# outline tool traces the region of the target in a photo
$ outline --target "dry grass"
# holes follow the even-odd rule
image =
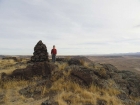
[[[13,70],[17,69],[26,68],[27,64],[26,65],[27,59],[20,60],[22,61],[20,62],[15,62],[15,61],[11,59],[7,59],[3,60],[1,58],[0,63],[0,73],[4,72],[8,74],[10,74]],[[21,63],[22,64],[17,64],[17,63]]]
[[[93,84],[88,88],[85,88],[78,85],[78,84],[65,79],[66,78],[64,77],[69,75],[69,73],[66,73],[66,74],[56,81],[54,82],[52,86],[49,90],[50,91],[54,91],[58,93],[55,97],[55,102],[56,100],[59,104],[60,105],[69,105],[67,104],[76,105],[81,105],[91,103],[96,105],[98,99],[105,100],[107,103],[107,105],[123,105],[121,101],[122,100],[120,100],[115,96],[120,93],[117,89],[109,88],[111,89],[102,89],[98,87]],[[59,69],[64,70],[67,65],[66,63],[62,64],[58,64]],[[89,67],[89,63],[83,61],[83,63],[82,63],[85,67]],[[101,72],[102,75],[104,75],[104,72],[102,72],[103,71],[105,71],[101,69]],[[110,83],[110,85],[113,85],[113,83]]]
[[[96,104],[98,99],[101,99],[106,101],[107,103],[107,105],[123,105],[121,101],[122,100],[120,100],[115,96],[120,93],[118,90],[110,88],[111,89],[102,89],[92,84],[89,88],[85,88],[78,85],[78,84],[65,79],[65,76],[67,76],[71,73],[69,72],[68,72],[65,74],[59,79],[54,82],[53,83],[52,87],[48,90],[50,91],[54,91],[58,93],[55,97],[55,101],[59,103],[59,105],[68,105],[70,103],[72,105],[81,105],[90,103],[95,104]],[[58,64],[59,69],[64,70],[64,68],[68,65],[65,63],[63,64]],[[83,65],[87,65],[88,68],[88,64],[83,63]],[[110,84],[111,85],[114,83]]]
[[[63,70],[69,65],[66,63],[56,63],[58,66],[58,71],[62,71],[63,73],[63,74],[60,78],[55,80],[52,84],[51,88],[47,88],[46,86],[42,86],[41,89],[41,94],[42,96],[52,91],[56,92],[56,96],[55,94],[54,99],[60,105],[76,105],[91,104],[89,103],[96,105],[98,100],[105,100],[107,103],[107,105],[123,105],[121,100],[120,100],[115,96],[120,93],[119,90],[113,88],[107,89],[103,89],[98,87],[93,84],[88,88],[83,87],[79,85],[78,84],[66,79],[65,77],[70,75],[70,69],[67,73]],[[5,96],[4,97],[2,101],[4,102],[4,105],[39,105],[44,101],[47,99],[49,99],[49,97],[45,98],[46,99],[35,100],[31,98],[26,98],[19,94],[18,92],[20,89],[25,87],[29,85],[35,85],[35,83],[24,80],[19,81],[15,80],[11,81],[4,82],[0,81],[0,93],[4,93]],[[12,63],[9,63],[3,62],[3,65],[12,64],[14,68],[14,66],[15,62],[11,61],[10,62]],[[83,65],[86,67],[90,67],[88,62],[83,62]],[[110,88],[113,84],[114,85],[113,81],[110,80]],[[30,90],[33,91],[35,90]],[[9,71],[11,71],[10,69]]]
[[[18,104],[23,103],[25,103],[23,102],[27,99],[26,98],[19,94],[18,91],[22,88],[28,86],[28,81],[22,80],[21,81],[11,80],[12,81],[8,80],[10,81],[4,81],[6,82],[0,81],[0,94],[4,93],[4,97],[0,102],[2,102],[6,105],[12,105],[12,101],[14,104],[14,101],[17,101]]]
[[[51,90],[58,92],[58,93],[55,98],[55,99],[59,104],[60,105],[68,105],[68,103],[71,103],[71,105],[81,105],[90,103],[95,104],[96,104],[98,99],[101,99],[107,101],[107,105],[111,105],[110,103],[112,103],[112,105],[118,105],[122,105],[122,102],[115,96],[120,93],[119,92],[118,90],[112,89],[111,88],[107,90],[106,89],[102,89],[92,84],[90,87],[91,88],[84,88],[75,83],[71,82],[72,81],[67,81],[67,82],[63,79],[65,78],[62,78],[58,80],[59,81],[54,82],[53,87],[52,85]]]
[[[61,64],[57,62],[56,63],[57,67],[58,65],[58,70],[60,70],[60,71],[65,69],[68,65],[68,63],[61,63]]]
[[[7,59],[3,60],[1,58],[0,62],[1,66],[3,66],[7,65],[8,66],[10,64],[15,64],[16,62],[15,61],[11,59]]]
[[[22,80],[10,80],[8,81],[0,81],[0,89],[13,89],[19,87],[24,87],[28,85],[28,81]]]
[[[80,62],[82,65],[88,68],[90,68],[90,63],[85,61],[82,59],[81,58]]]

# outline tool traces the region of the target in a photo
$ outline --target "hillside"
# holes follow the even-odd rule
[[[128,71],[118,71],[113,65],[107,64],[95,64],[87,58],[83,57],[75,57],[73,58],[58,58],[56,64],[50,63],[45,63],[47,62],[41,63],[42,62],[34,63],[28,63],[27,65],[28,60],[24,59],[24,60],[20,62],[15,62],[10,60],[2,60],[0,64],[3,64],[3,69],[1,66],[1,71],[7,70],[7,72],[4,76],[2,72],[2,78],[0,88],[0,96],[1,100],[0,103],[3,105],[11,105],[15,104],[30,105],[34,104],[35,105],[92,105],[134,105],[138,104],[140,93],[140,89],[138,85],[140,81],[140,79],[135,73]],[[11,64],[11,68],[16,65],[21,64],[18,69],[13,72],[11,72],[15,69],[8,70],[6,64],[7,66],[7,61]],[[23,61],[26,62],[27,67],[22,67]],[[29,71],[31,70],[37,70],[36,74],[31,75],[33,71]],[[22,74],[28,74],[29,79],[26,78],[27,75],[20,75]],[[43,71],[49,71],[46,73]],[[19,69],[21,67],[24,69]],[[47,69],[44,67],[49,67]],[[48,72],[51,71],[51,74]]]

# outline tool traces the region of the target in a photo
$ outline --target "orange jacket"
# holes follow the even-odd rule
[[[51,52],[51,54],[57,54],[57,50],[56,49],[52,49]]]

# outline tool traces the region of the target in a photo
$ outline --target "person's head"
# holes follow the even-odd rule
[[[55,45],[53,45],[54,50],[55,49]]]

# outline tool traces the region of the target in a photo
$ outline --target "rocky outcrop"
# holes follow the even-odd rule
[[[97,101],[97,105],[107,105],[107,101],[99,99]]]
[[[70,60],[67,58],[58,58],[60,57],[56,58],[56,61],[61,62],[68,62]]]
[[[94,67],[95,64],[90,61],[89,61],[85,58],[80,59],[80,57],[78,58],[73,58],[68,60],[68,62],[69,66],[65,69],[63,70],[67,72],[70,70],[70,75],[67,77],[65,77],[66,80],[70,80],[83,86],[90,87],[91,84],[93,84],[101,88],[106,89],[114,88],[120,91],[121,92],[117,94],[117,97],[123,101],[124,105],[131,105],[135,103],[130,97],[140,97],[140,86],[139,81],[140,83],[140,77],[134,73],[129,71],[120,71],[114,66],[110,64],[98,64],[98,66],[99,67],[95,68]],[[53,78],[56,78],[51,82],[57,81],[63,74],[63,72],[57,71],[55,74]],[[107,103],[105,100],[99,99],[98,99],[96,104],[99,105],[107,105]],[[85,61],[89,64],[85,66],[83,62],[83,61]],[[112,85],[110,85],[110,80],[112,81]],[[138,102],[137,104],[139,104]]]
[[[20,79],[18,78],[28,79],[32,78],[34,76],[50,77],[51,76],[52,77],[48,79],[44,78],[45,80],[39,83],[34,87],[39,87],[46,86],[47,88],[51,88],[51,85],[55,82],[63,77],[63,78],[66,82],[70,80],[73,82],[77,83],[81,86],[88,88],[92,84],[100,88],[106,89],[110,89],[111,88],[116,89],[120,91],[121,92],[115,95],[124,102],[124,105],[131,105],[135,103],[131,98],[132,97],[140,97],[140,76],[132,72],[128,71],[120,71],[114,66],[110,64],[99,64],[97,65],[87,59],[83,57],[82,58],[82,59],[79,57],[76,58],[68,59],[58,59],[58,64],[60,61],[60,65],[59,66],[61,66],[62,62],[68,62],[69,65],[67,65],[61,70],[58,69],[60,68],[55,65],[55,64],[47,62],[34,62],[34,64],[32,65],[27,66],[25,69],[17,69],[14,71],[13,71],[11,75],[8,75],[4,73],[2,73],[2,77],[5,81],[8,78],[15,78]],[[30,90],[32,90],[32,87],[28,87],[21,90],[20,93],[21,94],[25,96],[34,97],[30,94]],[[97,105],[107,105],[107,101],[102,99],[97,99]],[[54,101],[47,100],[41,104],[44,105],[56,105],[52,102]],[[41,93],[40,88],[39,90],[36,90],[32,93],[36,94]],[[83,61],[87,61],[85,62],[89,63],[85,66],[83,62]],[[65,75],[66,72],[70,74],[69,75]],[[140,105],[138,101],[136,105]],[[91,105],[93,104],[88,104]]]
[[[130,96],[135,97],[140,97],[140,76],[134,73],[135,72],[127,71],[120,71],[114,66],[110,64],[98,64],[100,65],[99,68],[94,69],[94,68],[89,67],[85,67],[81,62],[81,59],[79,58],[77,59],[73,58],[68,61],[69,67],[71,70],[70,76],[71,80],[81,85],[91,86],[90,85],[91,83],[95,84],[95,85],[100,87],[101,88],[106,88],[106,89],[110,88],[110,80],[114,83],[113,84],[111,87],[117,89],[122,93],[118,94],[118,98],[124,101],[124,103],[128,105],[132,105],[133,101],[131,101]],[[98,104],[105,104],[105,102],[103,102],[99,101]],[[90,66],[91,65],[95,65],[90,62],[88,62]]]
[[[119,75],[113,78],[116,83],[117,85],[118,83],[119,89],[120,89],[124,91],[125,93],[134,97],[139,97],[140,95],[140,77],[136,74],[134,72],[128,71],[120,71],[115,75]]]
[[[90,75],[86,72],[82,72],[81,70],[73,70],[71,71],[71,75],[70,75],[72,80],[76,82],[78,82],[78,83],[83,85],[83,84],[87,86],[90,86],[91,82],[92,84],[92,79]]]
[[[35,84],[31,85],[28,86],[20,90],[19,91],[20,94],[26,97],[31,98],[31,97],[35,99],[40,99],[42,94],[42,87],[51,88],[52,84],[52,83],[48,77],[47,79],[44,79],[35,81],[33,82],[37,82]],[[55,94],[51,94],[49,95],[53,95]]]
[[[48,54],[47,49],[45,44],[42,44],[44,43],[40,40],[35,46],[34,48],[34,52],[32,58],[31,56],[31,61],[34,62],[40,62],[45,61],[49,61],[48,56]]]
[[[52,102],[49,100],[47,100],[41,103],[43,104],[40,105],[60,105],[56,102]]]
[[[40,105],[52,105],[52,102],[49,100],[47,100],[41,103],[43,104]]]
[[[68,63],[70,65],[82,65],[81,61],[79,60],[81,59],[73,58],[69,60]]]
[[[13,79],[13,78],[16,79],[29,79],[33,77],[34,76],[38,76],[47,77],[51,75],[51,70],[52,72],[55,68],[55,65],[47,62],[37,62],[32,65],[27,66],[25,69],[17,69],[13,71],[10,75],[5,75],[7,74],[3,73],[1,78],[4,80]]]

